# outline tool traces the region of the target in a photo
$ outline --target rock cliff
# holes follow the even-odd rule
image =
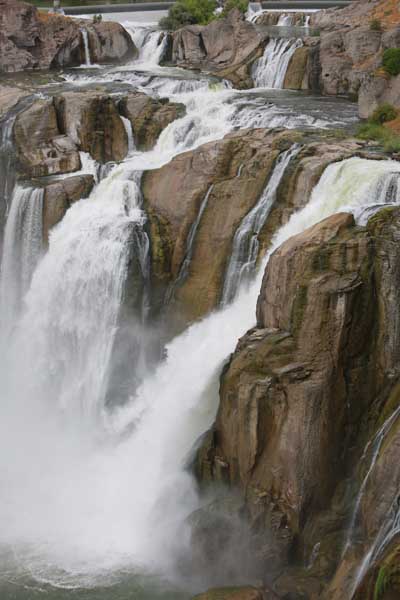
[[[123,61],[133,57],[138,52],[129,35],[120,24],[114,22],[91,24],[60,15],[40,13],[33,5],[17,0],[0,0],[0,72],[14,72],[33,69],[48,69],[77,66],[84,63],[85,57],[81,28],[87,28],[89,37],[89,44],[92,60],[98,63],[117,61]]]
[[[396,421],[382,448],[363,495],[359,514],[362,544],[344,552],[354,506],[354,479],[366,444],[398,406],[399,349],[397,308],[400,254],[394,241],[400,234],[400,212],[397,208],[380,211],[365,228],[355,226],[352,215],[344,213],[335,215],[287,241],[272,254],[266,269],[257,307],[257,326],[241,339],[221,377],[220,404],[215,426],[207,437],[199,454],[198,472],[203,481],[218,481],[243,490],[243,504],[255,539],[259,539],[258,556],[264,560],[266,577],[279,597],[340,600],[353,598],[378,598],[374,593],[378,572],[388,563],[393,566],[399,542],[394,524],[384,547],[370,563],[365,563],[365,557],[386,524],[386,515],[392,515],[395,524],[400,474],[396,460],[399,425]],[[386,587],[395,589],[397,579],[394,575]],[[363,561],[368,567],[365,574],[359,572]],[[364,477],[369,465],[368,461],[363,467]],[[380,500],[384,488],[386,501]]]

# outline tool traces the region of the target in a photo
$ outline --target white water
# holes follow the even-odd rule
[[[169,344],[167,359],[144,381],[131,403],[111,414],[103,407],[109,357],[126,271],[126,247],[130,227],[143,219],[136,176],[131,180],[129,162],[100,184],[89,199],[75,204],[51,235],[49,252],[36,270],[10,360],[2,362],[5,395],[0,424],[0,472],[4,485],[0,493],[0,526],[3,544],[12,544],[16,556],[37,578],[68,586],[95,584],[113,577],[118,569],[172,570],[175,557],[186,551],[187,533],[182,521],[198,504],[192,480],[182,466],[195,439],[211,424],[216,409],[219,367],[234,348],[239,337],[254,324],[256,304],[263,268],[248,290],[243,290],[233,303],[196,324]],[[385,173],[400,167],[397,163],[351,159],[327,168],[308,205],[281,228],[273,243],[273,249],[294,234],[342,208],[353,210],[372,200],[366,192]],[[6,448],[17,448],[11,467]],[[24,419],[19,418],[23,406]]]
[[[259,253],[259,242],[258,237],[266,221],[275,201],[278,188],[288,165],[300,150],[300,145],[294,145],[289,150],[282,152],[278,158],[264,190],[258,202],[243,219],[234,236],[230,258],[226,271],[221,302],[224,305],[232,301],[236,295],[242,281],[253,273]]]
[[[294,20],[294,15],[289,13],[283,13],[279,18],[277,25],[280,26],[285,26],[287,27],[292,25]]]
[[[167,37],[162,31],[153,28],[149,28],[146,24],[142,25],[124,20],[123,25],[130,35],[135,45],[139,51],[139,57],[136,63],[135,67],[144,68],[151,68],[159,65],[165,53],[167,45]]]
[[[253,65],[252,72],[253,79],[256,87],[262,87],[279,89],[283,88],[285,77],[289,63],[296,49],[300,48],[303,45],[301,39],[274,38],[269,41],[265,49],[263,56],[255,61]]]
[[[85,66],[88,67],[92,66],[90,55],[90,49],[89,44],[88,33],[86,29],[82,27],[81,32],[84,46],[85,60]]]
[[[43,247],[42,232],[42,214],[44,193],[42,189],[22,186],[17,184],[14,189],[10,211],[7,219],[4,238],[3,251],[0,273],[0,332],[7,338],[21,309],[21,301],[29,287],[34,270],[41,256]]]
[[[127,134],[128,142],[128,155],[129,155],[136,149],[134,140],[133,133],[132,125],[129,119],[121,115],[120,117],[123,123],[125,130]]]

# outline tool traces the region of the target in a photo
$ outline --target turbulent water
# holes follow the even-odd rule
[[[241,335],[255,324],[255,308],[265,261],[257,272],[258,243],[256,238],[270,210],[285,169],[299,147],[281,153],[257,206],[248,213],[236,233],[224,291],[225,306],[194,325],[168,343],[163,360],[149,370],[141,353],[155,337],[147,313],[149,286],[149,243],[140,187],[142,171],[163,165],[179,153],[219,138],[238,127],[269,126],[279,117],[289,126],[324,127],[341,120],[339,113],[333,117],[317,102],[314,114],[284,108],[288,98],[233,91],[228,85],[203,76],[188,77],[178,70],[158,67],[164,51],[165,40],[155,28],[125,24],[141,51],[138,60],[122,69],[108,68],[89,76],[83,69],[64,76],[72,88],[100,81],[137,86],[152,94],[165,95],[186,105],[186,115],[166,127],[152,152],[136,151],[129,123],[125,123],[130,141],[128,158],[119,165],[106,165],[90,197],[74,204],[51,233],[47,253],[41,254],[41,189],[16,185],[7,222],[0,285],[3,322],[0,371],[3,388],[0,425],[0,556],[5,567],[0,577],[0,598],[25,598],[96,598],[177,599],[181,593],[170,585],[190,588],[185,570],[190,553],[187,517],[200,505],[195,483],[185,466],[195,441],[211,426],[217,408],[219,372]],[[397,181],[400,163],[353,158],[327,167],[304,209],[294,214],[275,236],[272,250],[292,235],[340,210],[351,210],[362,223],[367,207],[398,202]],[[135,387],[114,404],[108,397],[113,368],[112,359],[121,331],[121,317],[129,260],[135,256],[142,288],[142,313],[133,328],[139,351],[135,361]],[[262,58],[267,74],[256,68],[266,87],[279,87],[295,43],[274,44]],[[207,209],[210,187],[188,236],[180,278],[186,277],[200,220]],[[283,60],[272,79],[268,59],[275,60]],[[243,270],[250,266],[254,276],[242,286]],[[87,160],[84,167],[98,173],[93,163]],[[348,112],[348,123],[354,121],[354,113]]]

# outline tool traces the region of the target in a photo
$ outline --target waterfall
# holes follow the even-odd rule
[[[310,27],[311,15],[307,14],[309,15],[305,15],[304,23],[304,27],[308,28]]]
[[[84,46],[85,60],[85,66],[88,67],[92,66],[90,55],[90,49],[89,44],[88,33],[86,29],[85,28],[81,28],[81,32]]]
[[[177,278],[171,285],[167,291],[166,296],[166,304],[173,298],[175,290],[184,282],[188,275],[194,249],[194,243],[199,226],[204,212],[207,206],[209,198],[214,186],[211,184],[202,201],[196,218],[191,227],[187,238],[184,258],[179,271]]]
[[[43,247],[42,226],[43,199],[44,195],[43,189],[22,186],[17,184],[13,192],[10,211],[6,223],[0,277],[0,329],[4,335],[11,331],[20,309],[22,299],[28,289],[35,268],[41,256]]]
[[[120,116],[120,117],[123,123],[125,130],[127,134],[128,142],[128,155],[130,154],[136,149],[134,140],[133,133],[132,125],[129,119],[121,115]]]
[[[253,79],[256,87],[276,88],[281,89],[283,87],[286,74],[289,63],[296,49],[300,48],[303,44],[301,39],[272,38],[265,48],[263,56],[255,61],[253,65],[252,72]]]
[[[233,239],[232,250],[225,276],[221,302],[224,306],[233,300],[243,279],[248,278],[254,271],[259,253],[259,241],[258,237],[268,217],[276,198],[278,187],[291,160],[297,155],[301,148],[297,143],[289,149],[281,153],[277,160],[272,173],[262,194],[257,203],[244,218],[238,228]]]
[[[280,26],[284,26],[288,27],[293,25],[294,16],[296,15],[288,13],[284,13],[280,15],[277,25]]]
[[[49,250],[37,266],[24,301],[25,309],[15,329],[14,344],[2,347],[1,376],[5,384],[0,410],[0,471],[3,477],[0,492],[0,527],[3,545],[9,546],[33,578],[70,588],[114,582],[122,572],[171,572],[175,560],[189,553],[189,535],[186,518],[199,504],[193,479],[184,467],[186,458],[195,441],[213,422],[217,408],[219,371],[239,339],[255,322],[255,309],[267,256],[250,285],[241,287],[232,302],[195,324],[168,345],[164,360],[147,375],[126,404],[116,407],[107,402],[113,355],[126,288],[129,260],[135,256],[145,280],[148,275],[148,240],[142,232],[146,217],[141,207],[140,170],[160,166],[176,153],[224,135],[230,128],[235,107],[227,105],[223,114],[217,95],[199,93],[186,114],[163,131],[153,152],[142,153],[113,168],[107,177],[96,186],[89,198],[73,204],[59,225],[51,231]],[[379,178],[400,171],[400,164],[393,161],[371,161],[355,158],[327,167],[306,207],[294,214],[275,236],[271,251],[291,236],[340,210],[352,210],[377,201],[371,192]],[[209,187],[188,236],[185,258],[191,257],[196,234],[211,191]],[[143,336],[150,330],[145,292],[143,299]],[[10,447],[15,450],[10,468]]]
[[[136,62],[149,68],[159,65],[165,54],[167,47],[168,39],[167,35],[159,30],[152,29],[147,26],[141,26],[136,23],[123,22],[124,27],[130,35],[135,45],[139,51],[139,56]]]

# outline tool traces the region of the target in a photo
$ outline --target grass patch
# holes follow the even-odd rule
[[[162,29],[174,31],[184,26],[193,24],[206,25],[215,20],[226,16],[232,9],[237,8],[244,14],[248,8],[248,0],[227,0],[224,7],[223,11],[218,14],[215,12],[218,6],[216,0],[177,0],[169,10],[168,15],[160,20],[159,25]]]
[[[377,108],[367,122],[359,126],[357,133],[357,135],[360,139],[367,140],[372,140],[378,142],[386,152],[400,152],[400,135],[390,129],[390,126],[384,125],[398,119],[399,111],[390,104],[383,104]]]

